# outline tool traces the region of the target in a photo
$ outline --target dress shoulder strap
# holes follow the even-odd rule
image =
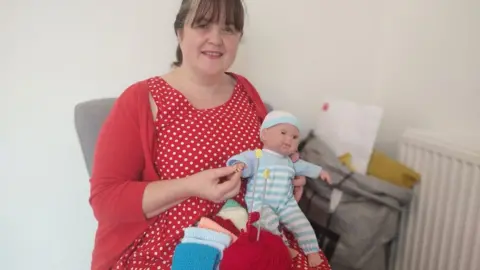
[[[261,121],[263,121],[267,113],[267,109],[258,92],[255,88],[250,82],[249,80],[242,76],[237,74],[231,73],[238,81],[240,83],[244,86],[245,90],[251,99],[254,103],[257,111],[257,114]]]

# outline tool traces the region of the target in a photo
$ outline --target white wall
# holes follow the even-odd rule
[[[133,2],[84,0],[80,1],[47,0],[39,2],[23,0],[3,0],[0,12],[1,41],[0,46],[0,167],[6,186],[0,189],[0,260],[4,269],[88,269],[95,225],[88,203],[88,180],[73,124],[73,106],[86,99],[119,95],[130,83],[167,71],[173,58],[175,46],[172,24],[179,0],[162,1],[148,0]],[[248,5],[248,20],[245,39],[234,70],[247,75],[259,89],[263,97],[275,105],[292,111],[301,117],[306,131],[315,123],[315,114],[319,109],[318,100],[331,95],[384,106],[386,110],[378,145],[392,154],[394,142],[406,126],[429,128],[438,131],[480,132],[480,107],[476,106],[480,96],[480,33],[474,29],[480,24],[480,7],[477,0],[423,1],[340,1],[296,0],[294,6],[290,0],[249,0]],[[407,110],[407,105],[415,105],[417,109]]]
[[[278,106],[289,109],[301,117],[306,131],[315,124],[315,113],[320,110],[320,99],[329,96],[350,99],[363,103],[380,105],[386,109],[377,144],[379,148],[394,156],[398,137],[406,127],[426,128],[440,133],[449,132],[462,137],[470,133],[478,135],[473,142],[480,151],[480,143],[477,139],[480,133],[480,108],[477,104],[480,99],[480,32],[480,2],[471,0],[409,1],[378,0],[360,1],[300,1],[298,6],[291,5],[291,1],[256,0],[249,4],[251,24],[255,28],[249,29],[245,43],[248,65],[244,65],[245,72],[260,88],[264,97]],[[265,12],[273,7],[277,3],[274,9],[265,18]],[[278,22],[283,18],[292,18],[291,21]]]
[[[242,65],[242,70],[258,86],[264,97],[275,105],[292,111],[301,117],[306,132],[315,122],[315,113],[320,110],[322,99],[327,96],[335,96],[367,103],[379,104],[382,96],[375,86],[375,71],[384,5],[383,0],[356,1],[300,1],[304,4],[293,5],[288,1],[262,0],[264,1],[249,1],[250,28],[246,35],[244,55],[246,54],[244,61],[248,61],[248,65]]]
[[[382,93],[382,104],[386,110],[385,117],[379,140],[380,147],[391,149],[402,130],[407,127],[418,127],[446,134],[454,140],[480,152],[480,96],[480,32],[477,28],[480,24],[480,1],[468,0],[440,0],[436,1],[388,1],[384,11],[385,17],[379,53],[376,79],[378,91]]]
[[[3,185],[0,189],[1,201],[0,260],[4,269],[80,270],[89,269],[95,223],[88,203],[89,183],[73,124],[73,108],[76,103],[88,99],[118,95],[127,86],[137,80],[167,71],[173,55],[175,47],[172,22],[178,1],[95,1],[91,0],[71,1],[48,0],[44,1],[17,0],[8,2],[7,9],[0,8],[0,16],[2,23],[6,15],[8,25],[2,24],[2,49],[0,53],[2,77],[0,81],[1,97],[1,146],[6,147],[7,165],[2,169]]]

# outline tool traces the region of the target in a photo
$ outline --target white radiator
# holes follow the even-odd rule
[[[399,146],[399,160],[422,175],[421,181],[415,188],[414,198],[409,207],[402,215],[400,229],[400,236],[393,269],[398,270],[480,270],[480,154],[473,151],[468,151],[452,144],[418,131],[410,130],[405,133],[401,139]]]

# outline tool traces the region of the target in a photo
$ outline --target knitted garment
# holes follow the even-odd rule
[[[198,223],[197,227],[198,226],[200,228],[208,229],[221,233],[226,234],[230,236],[232,240],[232,242],[235,242],[238,238],[237,236],[211,219],[204,217],[202,217]]]
[[[232,240],[230,236],[224,233],[217,232],[209,229],[194,227],[189,227],[184,230],[184,237],[182,238],[188,238],[208,241],[215,242],[221,244],[225,246],[229,246]]]
[[[226,209],[234,207],[241,207],[241,205],[239,203],[232,199],[228,199],[223,206],[222,209]]]
[[[216,222],[218,224],[238,237],[240,233],[240,228],[237,227],[230,219],[226,219],[222,217],[217,215],[217,216],[212,217],[212,220]],[[245,223],[246,225],[246,220]]]
[[[248,215],[247,211],[244,207],[240,206],[234,206],[231,204],[227,207],[222,207],[220,211],[217,215],[218,216],[224,219],[229,220],[233,223],[238,230],[245,230],[246,228],[246,224],[248,219]]]
[[[220,252],[220,257],[222,257],[223,253],[224,250],[227,246],[223,244],[211,241],[204,240],[192,238],[185,238],[181,240],[181,243],[194,243],[204,245],[215,248]]]
[[[218,263],[222,258],[224,249],[230,245],[232,239],[228,234],[217,232],[206,228],[190,227],[185,229],[183,237],[180,244],[176,246],[172,263],[172,269],[193,269],[212,270],[217,269]]]
[[[181,243],[177,245],[174,253],[172,263],[172,270],[212,270],[217,269],[220,258],[220,254],[219,250],[213,247],[206,245],[195,243]]]
[[[241,270],[250,269],[273,270],[290,270],[292,261],[288,250],[281,238],[265,230],[261,230],[259,240],[256,240],[257,234],[257,229],[251,225],[247,225],[248,231],[242,232],[237,241],[224,251],[224,256],[220,263],[220,270]]]

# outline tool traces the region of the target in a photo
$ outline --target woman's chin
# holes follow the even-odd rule
[[[229,69],[228,68],[222,61],[218,61],[216,60],[212,61],[207,60],[207,62],[202,64],[203,65],[199,65],[198,69],[203,73],[206,75],[216,75],[221,74],[227,71]]]
[[[203,68],[199,68],[199,71],[206,76],[213,76],[223,74],[225,71],[225,69],[218,67],[201,67]]]

